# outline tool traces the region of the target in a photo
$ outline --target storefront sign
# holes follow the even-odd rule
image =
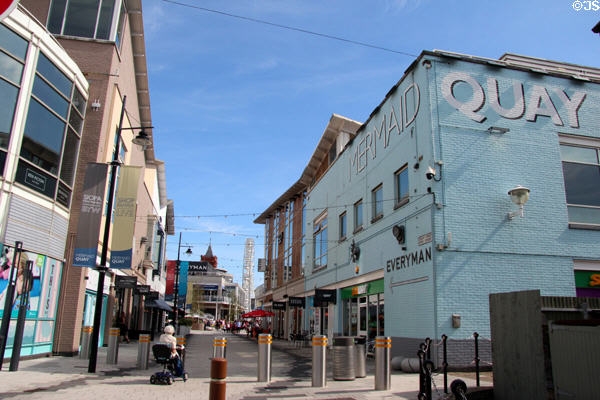
[[[430,261],[431,261],[431,247],[424,249],[416,250],[413,252],[408,253],[390,260],[387,260],[386,265],[387,272],[391,272],[395,270],[399,270],[415,266],[416,265]]]
[[[314,303],[315,307],[326,307],[329,303],[336,304],[336,289],[315,289]]]
[[[208,291],[217,291],[218,289],[218,285],[205,285],[207,284],[203,285],[202,284],[203,290]]]
[[[352,287],[352,294],[353,296],[365,294],[368,292],[368,284],[363,284],[365,285],[361,285]]]
[[[195,262],[191,262],[190,260],[188,267],[188,272],[207,272],[209,268],[209,263],[205,261]]]
[[[265,272],[266,270],[266,259],[264,258],[259,258],[258,261],[257,268],[258,272]]]
[[[154,300],[159,299],[159,292],[151,290],[146,296],[146,300]]]
[[[550,117],[555,126],[564,126],[565,119],[571,128],[579,128],[578,111],[586,97],[586,93],[577,90],[569,95],[561,88],[555,87],[549,90],[541,85],[533,85],[525,94],[523,82],[511,79],[512,89],[512,98],[503,98],[501,103],[512,104],[512,108],[506,108],[501,105],[500,92],[497,78],[487,77],[486,89],[473,77],[469,74],[464,72],[451,72],[444,77],[441,86],[442,95],[450,105],[472,120],[481,123],[485,121],[487,117],[480,112],[487,100],[489,106],[498,116],[508,119],[517,120],[525,116],[526,121],[535,122],[538,116]],[[464,101],[455,97],[454,89],[456,84],[462,82],[470,86],[470,96],[466,96],[470,100]],[[565,106],[561,116],[556,107],[557,104]]]
[[[98,240],[103,209],[104,209],[104,195],[106,183],[107,171],[107,164],[89,163],[86,168],[83,186],[83,191],[81,209],[78,223],[78,227],[73,258],[73,265],[81,267],[95,267],[98,249]]]
[[[575,283],[577,288],[595,288],[600,289],[600,271],[579,270],[575,270]]]
[[[283,302],[273,301],[272,305],[272,309],[275,310],[286,310],[286,302]]]
[[[20,0],[0,0],[0,21],[2,20],[11,13],[18,4]]]
[[[145,295],[149,293],[150,293],[150,286],[148,285],[139,285],[137,286],[136,287],[136,292],[141,295]]]
[[[288,299],[288,303],[290,307],[300,307],[304,308],[305,306],[305,298],[303,297],[289,297]]]
[[[135,288],[137,284],[137,278],[134,276],[125,276],[117,275],[115,278],[115,288],[120,289],[131,288]]]

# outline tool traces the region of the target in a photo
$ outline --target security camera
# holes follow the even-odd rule
[[[436,175],[436,170],[430,166],[428,166],[426,173],[426,178],[429,180],[433,179]]]

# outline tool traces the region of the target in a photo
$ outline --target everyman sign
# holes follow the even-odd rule
[[[17,6],[19,0],[0,0],[0,21],[4,19],[7,15],[11,13],[13,9]]]

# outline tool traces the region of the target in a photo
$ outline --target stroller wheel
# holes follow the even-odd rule
[[[156,379],[155,375],[152,375],[150,378],[150,383],[152,384],[156,384]]]

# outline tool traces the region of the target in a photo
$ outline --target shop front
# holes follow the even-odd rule
[[[384,279],[378,279],[378,280],[347,287],[341,289],[343,334],[346,336],[364,336],[371,342],[377,336],[383,336],[385,331],[384,326],[385,315],[384,312]]]
[[[2,273],[0,279],[0,316],[5,312],[10,312],[10,322],[6,347],[5,357],[9,358],[12,354],[12,349],[20,304],[22,295],[21,291],[25,266],[28,261],[32,262],[32,282],[30,286],[26,311],[21,352],[21,356],[49,353],[52,351],[52,343],[55,331],[55,323],[57,306],[60,288],[60,282],[63,265],[61,261],[52,258],[35,252],[23,251],[17,259],[15,276],[17,276],[16,292],[12,300],[6,298],[9,275],[14,259],[14,247],[6,246],[0,243],[0,262]],[[3,309],[8,305],[8,310]]]

